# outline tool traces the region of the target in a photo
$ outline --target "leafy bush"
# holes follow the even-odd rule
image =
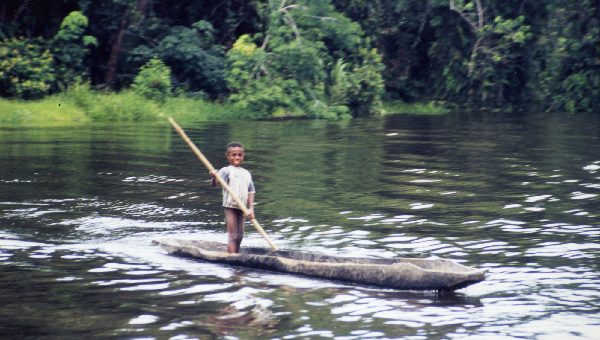
[[[148,99],[158,100],[159,102],[163,102],[171,93],[171,71],[169,67],[164,64],[159,58],[152,58],[149,62],[142,66],[138,74],[135,78],[132,87],[136,93]]]
[[[22,38],[11,38],[0,42],[0,95],[5,96],[14,96],[28,99],[41,97],[50,91],[52,84],[55,80],[55,76],[53,68],[53,56],[40,40],[29,40]]]
[[[87,78],[88,74],[88,69],[84,62],[91,46],[97,46],[98,43],[95,37],[84,34],[88,24],[88,18],[79,11],[70,12],[63,20],[58,31],[52,40],[52,49],[55,60],[55,71],[57,75],[57,87],[64,88],[82,78]]]

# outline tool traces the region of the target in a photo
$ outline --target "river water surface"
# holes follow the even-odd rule
[[[279,248],[315,251],[344,256],[449,258],[487,271],[487,280],[451,294],[383,289],[205,263],[168,255],[151,240],[166,236],[225,241],[220,190],[210,188],[206,170],[167,124],[128,124],[41,128],[0,127],[0,338],[47,337],[51,338],[230,339],[466,339],[600,339],[600,119],[598,115],[529,114],[524,116],[455,114],[441,117],[392,117],[354,120],[346,122],[296,121],[207,122],[183,125],[190,136],[218,168],[225,165],[224,146],[232,138],[246,143],[246,167],[252,172],[257,188],[257,217]],[[249,225],[243,245],[267,245]]]

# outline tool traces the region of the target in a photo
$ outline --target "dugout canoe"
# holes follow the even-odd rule
[[[210,262],[216,262],[236,266],[295,274],[318,278],[343,281],[357,284],[370,285],[405,290],[428,290],[451,291],[463,288],[475,283],[485,280],[485,272],[475,268],[462,265],[446,259],[395,258],[393,259],[341,257],[331,256],[320,253],[291,250],[283,250],[273,251],[266,248],[248,247],[242,247],[239,254],[231,254],[227,252],[225,244],[207,241],[171,238],[163,238],[152,241],[166,250],[169,254],[190,257]]]

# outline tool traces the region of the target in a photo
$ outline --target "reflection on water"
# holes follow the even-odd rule
[[[600,191],[600,121],[594,116],[529,115],[524,117],[454,115],[446,117],[369,119],[346,122],[295,121],[196,124],[185,129],[217,167],[224,164],[223,147],[231,138],[244,141],[248,149],[247,166],[252,172],[258,189],[258,219],[280,247],[318,251],[337,255],[383,257],[411,256],[448,258],[487,270],[486,281],[446,296],[431,292],[404,292],[204,263],[167,255],[150,240],[167,235],[222,241],[225,237],[219,194],[206,183],[207,172],[166,124],[70,127],[41,129],[0,128],[0,276],[0,337],[74,337],[291,339],[333,337],[343,339],[386,338],[440,339],[455,338],[595,338],[600,330],[600,226],[598,222]],[[266,246],[260,236],[250,230],[243,244]]]

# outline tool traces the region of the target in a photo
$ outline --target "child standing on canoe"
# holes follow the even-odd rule
[[[249,214],[245,217],[243,212],[229,193],[223,188],[223,204],[228,236],[228,244],[227,248],[229,253],[238,253],[244,234],[244,226],[246,217],[250,219],[255,219],[253,210],[255,190],[251,175],[249,171],[241,167],[244,159],[244,148],[242,144],[238,142],[232,142],[227,145],[226,157],[230,165],[222,168],[218,171],[211,172],[213,186],[217,186],[216,173],[218,173],[242,202],[246,203]]]

